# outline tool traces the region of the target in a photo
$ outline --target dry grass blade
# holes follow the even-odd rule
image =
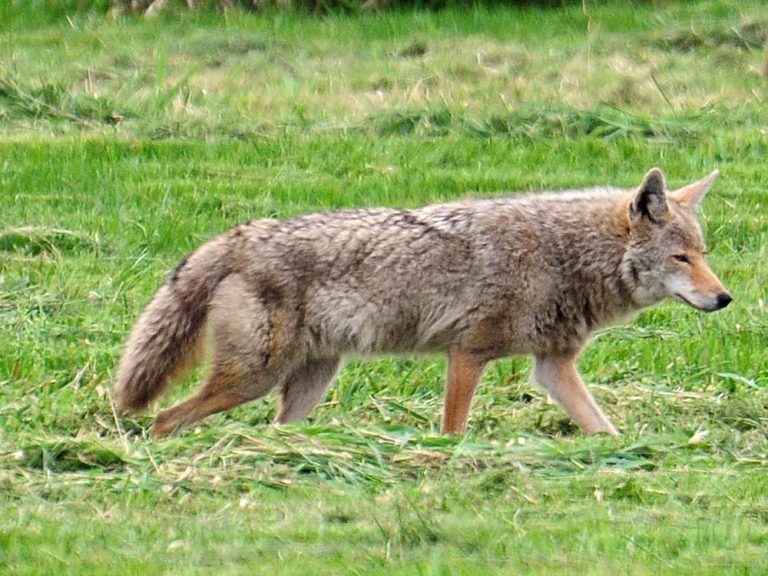
[[[37,254],[44,252],[57,254],[75,252],[82,250],[94,251],[100,247],[99,240],[84,233],[62,228],[39,226],[20,226],[7,228],[0,230],[0,251],[21,251],[32,254]]]

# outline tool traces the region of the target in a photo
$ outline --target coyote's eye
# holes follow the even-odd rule
[[[690,264],[690,260],[687,255],[683,254],[675,254],[671,256],[674,260],[681,263]]]

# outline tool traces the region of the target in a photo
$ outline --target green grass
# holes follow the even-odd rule
[[[317,17],[287,13],[197,13],[151,19],[110,19],[97,11],[29,8],[13,3],[0,7],[0,138],[0,530],[0,573],[25,574],[339,574],[762,574],[768,570],[768,330],[764,288],[768,283],[767,83],[760,75],[768,24],[762,1],[605,4],[545,10],[496,8]],[[439,357],[353,360],[307,423],[279,429],[268,427],[275,406],[268,400],[209,418],[193,430],[160,442],[145,438],[151,415],[116,420],[107,394],[121,343],[143,305],[178,261],[204,239],[247,219],[363,205],[412,206],[469,195],[610,183],[632,187],[650,166],[660,165],[676,186],[719,168],[723,174],[703,207],[712,265],[736,298],[728,310],[707,316],[670,302],[598,335],[579,363],[600,402],[625,435],[618,439],[584,437],[528,380],[528,359],[499,361],[489,369],[477,396],[467,436],[457,440],[438,436],[445,360]],[[188,394],[201,374],[197,371],[166,402]]]

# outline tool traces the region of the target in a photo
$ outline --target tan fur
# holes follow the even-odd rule
[[[467,422],[473,395],[482,375],[487,360],[480,356],[462,351],[449,351],[448,373],[446,384],[446,398],[442,426],[442,433],[447,434],[458,434],[462,432]]]
[[[698,205],[718,173],[668,194],[661,171],[652,168],[637,189],[602,188],[440,204],[415,210],[363,209],[310,215],[284,220],[259,220],[237,227],[203,245],[177,268],[147,307],[129,337],[117,373],[115,397],[124,412],[141,410],[164,393],[170,381],[188,367],[207,327],[213,348],[211,374],[197,395],[159,414],[151,432],[162,436],[209,415],[280,390],[279,424],[304,418],[324,394],[345,356],[407,352],[448,352],[449,362],[443,432],[457,434],[465,429],[474,390],[488,361],[513,354],[531,354],[536,358],[535,378],[586,433],[618,433],[584,386],[574,362],[596,329],[623,319],[669,296],[705,311],[726,307],[731,297],[705,263],[704,245],[696,215]]]

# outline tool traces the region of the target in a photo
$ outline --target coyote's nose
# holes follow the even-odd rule
[[[727,292],[723,292],[717,295],[717,310],[724,308],[729,305],[732,300],[732,296]]]

